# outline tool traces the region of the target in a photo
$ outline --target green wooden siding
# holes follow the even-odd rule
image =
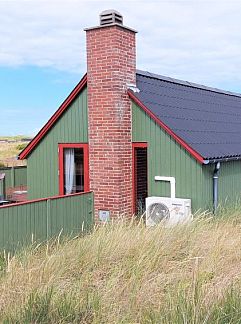
[[[227,204],[231,204],[235,202],[241,198],[241,161],[231,161],[227,162],[222,162],[221,165],[219,175],[218,185],[219,203],[222,205]],[[209,165],[207,166],[203,166],[203,172],[205,180],[204,186],[204,190],[210,198],[212,204],[212,189],[213,191],[212,178],[214,169],[214,165]]]
[[[5,180],[0,180],[0,200],[5,198],[6,193],[5,190]]]
[[[85,88],[74,101],[67,110],[42,140],[28,158],[28,199],[34,199],[52,196],[59,194],[58,165],[58,143],[88,143],[88,137],[87,100],[87,88]]]
[[[4,173],[5,175],[5,179],[0,181],[0,196],[3,195],[6,199],[6,191],[10,188],[15,187],[19,187],[23,186],[23,187],[27,186],[27,167],[25,166],[22,166],[18,167],[12,167],[0,168],[0,173]]]
[[[176,180],[176,197],[183,198],[192,198],[192,210],[203,209],[201,210],[212,209],[213,199],[213,175],[214,165],[201,165],[184,149],[139,107],[134,102],[132,105],[132,114],[133,120],[132,124],[133,130],[133,142],[148,142],[148,194],[151,196],[170,196],[170,184],[153,180],[155,176],[173,176]],[[221,163],[219,179],[219,203],[223,205],[226,201],[230,203],[240,198],[241,190],[241,161],[234,161],[230,162]]]
[[[5,184],[6,188],[12,187],[25,186],[27,185],[27,167],[25,166],[22,166],[18,167],[14,167],[0,168],[0,173],[5,173]]]
[[[4,249],[10,250],[14,250],[18,247],[23,246],[32,242],[42,242],[60,234],[62,235],[75,236],[84,231],[91,230],[93,223],[93,193],[85,193],[87,194],[82,194],[42,200],[13,206],[0,207],[0,251]]]
[[[204,196],[202,192],[203,179],[202,170],[202,166],[168,134],[147,115],[143,110],[133,103],[132,107],[133,125],[133,142],[148,142],[148,195],[153,196],[170,196],[170,184],[154,180],[154,176],[171,176],[176,178],[176,197],[181,198],[191,198],[193,210],[201,208],[206,204]]]
[[[241,196],[241,161],[231,161],[229,162],[221,163],[220,175],[219,182],[219,190],[220,200],[223,201],[227,200],[228,202],[230,201],[234,201],[238,198],[239,200]]]

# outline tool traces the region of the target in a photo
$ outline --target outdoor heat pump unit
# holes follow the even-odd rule
[[[155,179],[157,181],[166,181],[170,182],[171,186],[171,197],[146,197],[146,226],[154,226],[162,222],[165,226],[173,226],[181,223],[185,223],[189,222],[192,218],[191,211],[191,199],[184,199],[175,197],[175,178],[171,177],[162,177],[156,176]]]

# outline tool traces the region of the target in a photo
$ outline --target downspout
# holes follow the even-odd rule
[[[215,167],[213,175],[213,208],[215,214],[218,206],[218,181],[220,166],[220,162],[216,162],[218,163],[215,163]]]

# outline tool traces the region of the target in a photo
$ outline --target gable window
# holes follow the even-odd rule
[[[59,144],[59,191],[61,195],[65,195],[89,191],[89,178],[88,155],[88,144]]]

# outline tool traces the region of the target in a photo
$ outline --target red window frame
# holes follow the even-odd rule
[[[134,214],[136,210],[136,194],[135,185],[136,181],[135,176],[135,169],[136,165],[135,160],[135,148],[148,148],[148,143],[146,142],[134,142],[136,143],[132,143],[132,213]],[[148,160],[147,162],[147,175],[148,173]],[[148,178],[147,180],[147,187],[148,185]]]
[[[88,144],[84,143],[63,143],[58,145],[59,153],[59,193],[60,195],[64,195],[64,149],[67,148],[81,148],[83,149],[84,157],[84,192],[88,192],[89,190],[89,151]]]

